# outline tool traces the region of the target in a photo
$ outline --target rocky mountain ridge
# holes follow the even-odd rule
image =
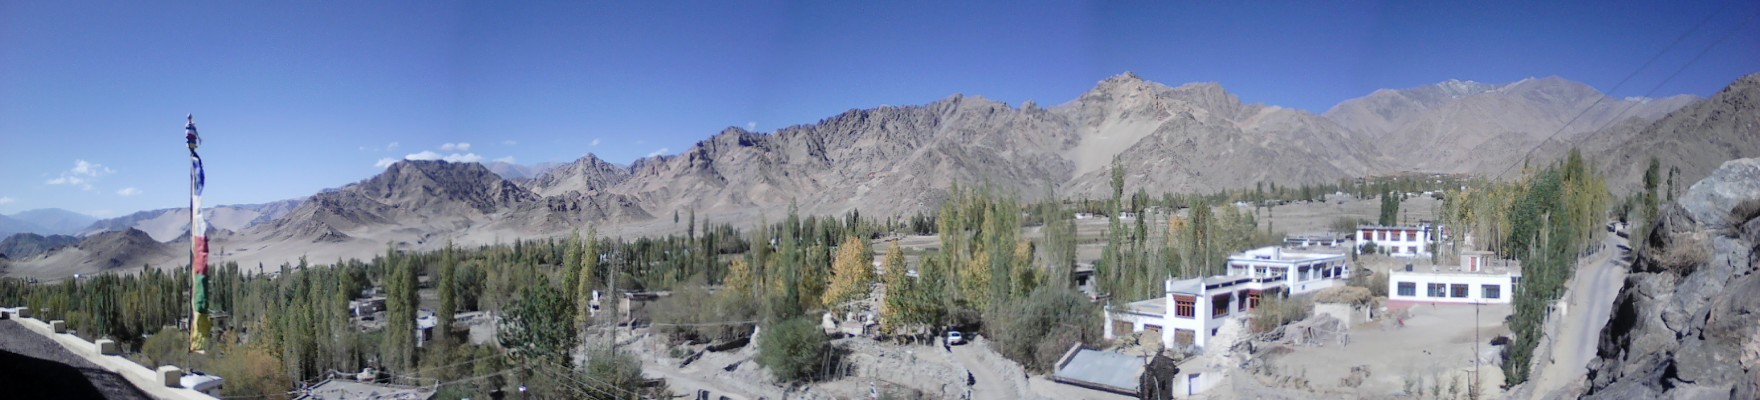
[[[1015,106],[977,96],[956,95],[921,105],[854,109],[814,122],[763,133],[730,127],[676,154],[641,158],[627,165],[613,164],[591,154],[528,178],[511,178],[483,164],[404,160],[367,179],[305,198],[279,218],[246,224],[233,235],[216,234],[232,259],[276,264],[305,255],[321,258],[366,257],[383,251],[387,242],[404,249],[430,249],[447,243],[487,244],[519,238],[563,235],[591,224],[607,234],[642,235],[681,229],[658,217],[693,210],[710,221],[744,224],[777,217],[791,203],[807,214],[839,214],[858,209],[865,215],[903,215],[936,209],[951,185],[987,186],[1032,200],[1045,196],[1101,198],[1110,195],[1108,168],[1115,160],[1127,169],[1126,192],[1206,192],[1267,182],[1289,185],[1436,168],[1436,172],[1484,174],[1520,161],[1518,151],[1489,149],[1490,143],[1539,142],[1573,112],[1610,99],[1584,85],[1549,77],[1499,85],[1456,81],[1412,89],[1386,90],[1344,103],[1323,115],[1243,101],[1216,83],[1196,83],[1170,87],[1127,73],[1107,78],[1074,100],[1048,108],[1031,103]],[[1643,117],[1659,113],[1686,98],[1630,100],[1631,115],[1622,126],[1648,126]],[[1738,102],[1735,108],[1707,113],[1723,116],[1756,114],[1751,104]],[[1431,150],[1405,150],[1390,142],[1435,140]],[[1463,119],[1470,122],[1445,130],[1446,139],[1425,128]],[[170,228],[152,236],[163,241],[178,234]],[[1538,151],[1537,159],[1563,154],[1561,149]],[[1584,115],[1611,115],[1599,104]],[[1453,156],[1460,165],[1435,164]]]

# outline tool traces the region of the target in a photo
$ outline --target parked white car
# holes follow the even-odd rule
[[[958,331],[948,331],[946,342],[950,345],[956,345],[966,343],[962,333]]]

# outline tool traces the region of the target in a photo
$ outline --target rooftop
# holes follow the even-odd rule
[[[1124,307],[1127,311],[1135,313],[1161,316],[1166,314],[1166,298],[1158,297],[1129,303]]]
[[[1229,255],[1229,260],[1251,260],[1287,262],[1292,261],[1296,262],[1318,260],[1343,256],[1340,254],[1332,254],[1316,252],[1305,252],[1289,251],[1277,246],[1267,246]]]
[[[386,400],[424,400],[433,398],[436,392],[431,388],[380,384],[342,380],[326,380],[308,390],[306,394],[298,399],[307,400],[379,399]]]
[[[1057,381],[1097,388],[1110,391],[1135,393],[1139,385],[1139,378],[1143,372],[1145,363],[1143,357],[1111,352],[1082,348],[1074,350],[1074,354],[1068,356],[1061,362],[1053,377]]]

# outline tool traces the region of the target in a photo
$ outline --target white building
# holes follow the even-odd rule
[[[1107,307],[1103,329],[1105,338],[1110,339],[1138,332],[1149,332],[1151,337],[1159,336],[1164,346],[1206,346],[1208,341],[1229,318],[1244,314],[1258,307],[1262,296],[1284,296],[1309,292],[1343,284],[1350,274],[1344,255],[1288,252],[1276,247],[1266,247],[1232,255],[1229,259],[1228,275],[1164,281],[1164,297]]]
[[[1447,231],[1444,226],[1424,224],[1412,226],[1396,226],[1364,225],[1357,228],[1355,251],[1361,255],[1371,242],[1378,253],[1388,254],[1397,257],[1415,258],[1430,257],[1432,242],[1440,242],[1447,239]]]
[[[1519,267],[1509,264],[1493,266],[1488,252],[1464,252],[1461,257],[1461,264],[1456,266],[1430,267],[1431,271],[1393,271],[1389,277],[1389,301],[1397,303],[1460,303],[1465,304],[1510,303],[1522,275]]]
[[[1350,272],[1346,264],[1346,257],[1342,254],[1333,254],[1289,251],[1279,247],[1272,246],[1254,249],[1231,255],[1228,259],[1227,274],[1231,276],[1261,277],[1280,276],[1291,294],[1302,294],[1338,285],[1343,285]]]

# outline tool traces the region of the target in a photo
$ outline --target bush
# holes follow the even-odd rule
[[[642,380],[640,361],[633,355],[626,351],[617,350],[608,346],[593,349],[589,352],[584,368],[584,373],[588,378],[586,384],[598,393],[615,393],[617,398],[638,398],[637,393],[630,390],[639,387]],[[647,396],[655,393],[646,393]]]
[[[713,294],[703,285],[695,284],[685,286],[673,292],[671,296],[657,300],[652,312],[657,331],[667,334],[672,340],[680,342],[726,341],[750,336],[754,324],[718,324],[722,322],[752,320],[757,314],[756,306],[749,296],[740,296],[729,291]]]
[[[795,317],[767,327],[758,338],[759,346],[758,364],[769,369],[775,378],[782,382],[803,382],[817,376],[829,352],[828,339],[816,324],[803,317]]]
[[[1056,285],[1048,285],[1036,289],[1025,298],[999,306],[986,317],[985,335],[991,339],[993,348],[1003,356],[1021,364],[1030,371],[1047,372],[1059,357],[1074,343],[1095,343],[1102,340],[1101,327],[1095,322],[1101,320],[1100,310],[1083,295],[1069,288]]]
[[[182,360],[188,352],[189,343],[188,336],[178,329],[172,328],[164,328],[148,338],[142,346],[141,351],[141,356],[149,368],[156,368],[163,365],[174,365],[178,360]]]
[[[1278,296],[1267,296],[1261,300],[1259,307],[1251,313],[1253,332],[1265,332],[1289,323],[1307,318],[1311,311],[1312,301],[1308,297],[1285,298]]]

